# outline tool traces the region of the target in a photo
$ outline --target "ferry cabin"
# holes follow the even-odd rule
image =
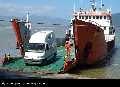
[[[115,31],[113,26],[112,25],[112,19],[110,11],[109,10],[107,11],[97,11],[99,12],[95,11],[87,11],[89,12],[82,11],[76,12],[75,11],[74,16],[76,16],[78,20],[81,20],[87,22],[91,22],[91,23],[100,27],[102,27],[100,28],[104,30],[105,38],[106,42],[111,41],[109,40],[114,39],[114,33]],[[73,38],[73,27],[71,23],[70,33],[71,31],[71,35]],[[71,22],[72,24],[72,20],[73,20],[72,18]]]

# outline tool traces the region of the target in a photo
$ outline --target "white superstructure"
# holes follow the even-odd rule
[[[111,10],[109,9],[105,9],[104,7],[104,3],[103,5],[102,0],[101,1],[101,8],[97,9],[96,7],[95,0],[92,0],[91,3],[92,3],[91,6],[92,8],[91,9],[87,11],[83,9],[80,9],[80,11],[74,11],[74,16],[76,16],[78,20],[81,20],[87,22],[91,22],[93,24],[98,26],[104,30],[105,38],[106,42],[107,42],[114,39],[115,35],[115,31],[113,25],[112,25]],[[71,33],[71,36],[73,36],[73,27],[71,23],[71,27],[70,29],[69,29]],[[72,24],[72,21],[75,17],[73,17],[73,18],[71,21]]]

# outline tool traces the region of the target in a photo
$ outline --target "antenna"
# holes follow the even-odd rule
[[[29,11],[26,16],[26,24],[25,24],[27,28],[27,29],[31,29],[31,24],[29,20]]]
[[[29,20],[29,13],[28,11],[26,18],[26,21],[28,24]]]
[[[101,9],[104,7],[103,0],[101,0]]]
[[[75,0],[74,1],[73,10],[74,14],[76,10]]]
[[[91,7],[92,5],[92,10],[95,11],[96,11],[96,3],[95,2],[97,1],[94,0],[89,1],[92,2]]]

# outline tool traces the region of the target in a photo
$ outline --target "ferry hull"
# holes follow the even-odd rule
[[[75,19],[73,22],[73,29],[75,40],[76,57],[80,64],[94,64],[94,63],[103,59],[104,59],[107,54],[107,44],[105,40],[104,32],[101,28],[97,26],[92,24],[92,23],[82,21]]]

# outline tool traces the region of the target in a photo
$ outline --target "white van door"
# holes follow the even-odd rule
[[[45,52],[47,59],[46,57],[47,60],[54,59],[56,59],[54,57],[56,56],[57,52],[56,47],[51,46],[53,45],[49,46],[47,43],[46,45],[46,52]]]
[[[47,60],[51,60],[49,59],[53,58],[54,55],[53,50],[53,48],[52,50],[48,44],[46,44],[45,56]]]

